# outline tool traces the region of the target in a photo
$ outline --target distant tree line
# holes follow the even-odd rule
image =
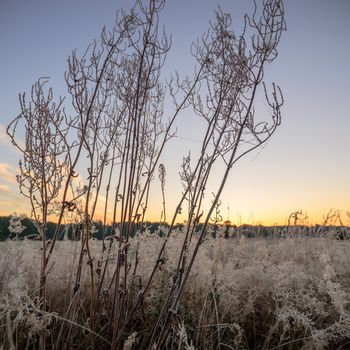
[[[208,237],[216,238],[220,237],[229,238],[238,238],[242,237],[249,238],[267,238],[272,237],[281,238],[291,236],[319,237],[323,235],[330,236],[341,240],[350,238],[350,229],[348,226],[334,225],[315,225],[311,226],[301,225],[290,225],[270,226],[243,224],[239,226],[233,225],[228,222],[221,224],[211,224],[208,230]],[[11,216],[0,216],[0,241],[4,241],[10,239],[40,239],[38,231],[32,220],[26,217],[22,218],[21,222],[24,228],[17,238],[10,228],[10,224]],[[168,223],[152,222],[144,222],[142,225],[134,223],[131,232],[131,236],[135,236],[137,232],[141,233],[145,232],[156,233],[161,236],[165,233],[162,231],[168,227]],[[60,240],[80,240],[81,224],[70,224],[62,225],[58,238]],[[102,240],[104,233],[106,239],[110,239],[115,236],[112,232],[112,226],[104,226],[102,221],[94,221],[91,231],[91,239]],[[55,222],[47,222],[47,240],[52,239],[57,226]],[[177,224],[175,229],[182,229],[185,224]],[[199,222],[198,231],[200,231],[203,224]]]
[[[82,224],[77,223],[75,224],[70,224],[62,225],[58,236],[58,240],[62,240],[66,239],[71,240],[77,240],[80,238],[81,226]],[[17,238],[21,240],[25,238],[36,239],[36,238],[40,239],[38,230],[32,220],[26,217],[21,219],[22,225],[24,228]],[[92,223],[91,238],[102,240],[103,232],[105,229],[105,235],[107,239],[113,236],[112,231],[112,226],[108,224],[107,230],[102,221],[95,221]],[[160,230],[160,226],[167,227],[167,224],[156,222],[146,222],[141,225],[134,223],[131,232],[133,237],[138,232],[142,232],[147,229],[149,232],[154,233],[158,230],[162,236],[162,231]],[[4,241],[8,239],[13,239],[17,237],[12,231],[11,233],[10,224],[11,216],[0,216],[0,241]],[[46,233],[47,240],[53,239],[57,224],[53,222],[47,222]],[[175,227],[184,226],[180,224]]]

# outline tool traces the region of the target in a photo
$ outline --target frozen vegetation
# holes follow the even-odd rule
[[[30,223],[35,232],[31,237],[40,241],[20,240],[30,228],[22,226],[20,218],[12,217],[9,224],[11,240],[0,244],[0,349],[101,349],[122,350],[141,349],[334,349],[348,344],[350,338],[349,295],[349,252],[346,230],[337,236],[324,234],[330,227],[326,225],[309,229],[295,226],[302,212],[298,211],[290,216],[287,228],[265,238],[247,238],[224,227],[214,236],[212,229],[224,219],[220,213],[221,197],[232,169],[246,155],[263,147],[281,124],[284,99],[281,88],[266,78],[265,68],[278,57],[278,46],[286,26],[283,0],[254,1],[238,30],[230,14],[217,7],[207,29],[191,46],[193,69],[185,76],[164,69],[167,56],[171,52],[172,39],[163,26],[162,13],[166,0],[136,0],[132,9],[119,11],[113,27],[105,27],[84,53],[72,50],[64,76],[67,88],[66,96],[56,96],[46,78],[40,78],[28,93],[19,94],[20,112],[7,127],[7,134],[20,155],[18,181],[20,191],[30,204]],[[199,151],[178,156],[183,158],[179,171],[181,194],[172,213],[167,211],[166,184],[166,147],[176,134],[176,123],[186,123],[187,112],[196,118],[199,132]],[[144,226],[149,207],[154,211],[157,206],[153,201],[156,179],[160,181],[162,209],[160,222],[169,224],[153,234]],[[60,241],[60,235],[70,226],[74,228],[72,237],[80,237],[75,241]],[[185,220],[187,225],[180,231],[176,224]],[[100,231],[102,242],[90,239]],[[210,193],[214,195],[211,203],[205,203]],[[94,222],[100,215],[102,219],[98,228]],[[135,227],[144,230],[135,236]],[[336,216],[330,212],[325,220]],[[263,100],[264,111],[258,109]],[[55,216],[55,225],[49,222]]]
[[[164,349],[345,349],[350,339],[350,268],[349,241],[332,239],[327,237],[243,238],[225,239],[219,236],[217,239],[207,238],[202,243],[179,304],[178,309],[173,311],[168,340],[164,345]],[[90,260],[86,253],[80,262],[80,242],[67,241],[59,242],[47,268],[47,312],[41,309],[37,298],[40,276],[40,242],[28,241],[0,242],[0,349],[30,349],[40,335],[46,334],[46,348],[73,349],[109,349],[108,337],[109,317],[112,304],[111,286],[115,268],[116,251],[114,245],[109,256],[105,278],[101,289],[97,292],[102,268],[108,257],[108,249],[102,254],[101,241],[90,240],[90,247],[95,265],[95,292],[101,294],[99,312],[92,332],[90,325],[91,291]],[[151,331],[171,286],[184,236],[183,232],[176,231],[169,240],[151,285],[131,323],[124,329],[120,349],[139,349],[147,347]],[[122,279],[121,284],[126,283],[127,301],[132,304],[143,288],[155,264],[155,258],[164,239],[158,235],[145,232],[129,240],[129,264],[121,267],[128,270],[126,281]],[[81,273],[80,288],[75,292],[76,273]],[[196,237],[189,244],[188,255],[195,246]],[[69,311],[73,304],[79,306],[74,308],[74,314]]]

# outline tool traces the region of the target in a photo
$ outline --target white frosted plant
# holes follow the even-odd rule
[[[325,283],[326,290],[332,301],[332,303],[339,314],[340,318],[346,314],[349,319],[350,314],[346,311],[346,307],[349,303],[346,293],[342,286],[337,280],[338,276],[333,266],[332,267],[332,262],[329,256],[325,253],[320,256],[321,263],[322,261],[324,265],[324,273],[323,275]]]
[[[26,228],[27,227],[23,226],[22,221],[24,218],[23,216],[17,216],[17,214],[15,212],[10,218],[9,226],[8,228],[11,234],[15,236],[14,238],[17,240],[18,240],[19,236]]]
[[[47,329],[55,315],[50,313],[44,313],[40,310],[37,298],[32,299],[27,293],[23,293],[13,296],[9,296],[2,299],[0,305],[0,320],[6,320],[6,340],[5,344],[9,344],[11,349],[15,349],[13,346],[16,335],[16,331],[21,327],[26,334],[28,343],[34,336],[45,333],[49,333]]]
[[[137,332],[134,332],[127,338],[123,346],[123,350],[132,350],[133,347],[136,342],[137,344]]]
[[[178,347],[179,349],[190,350],[195,350],[195,348],[192,343],[193,342],[189,342],[185,326],[185,325],[183,322],[178,324],[177,336],[179,337],[179,342]]]

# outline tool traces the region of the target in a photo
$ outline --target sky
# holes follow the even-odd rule
[[[350,107],[350,64],[350,2],[346,0],[285,0],[287,29],[282,38],[279,48],[279,56],[273,64],[266,68],[267,81],[279,83],[283,91],[285,102],[282,112],[282,124],[264,148],[250,154],[235,165],[221,198],[223,217],[237,223],[285,224],[290,212],[300,209],[308,214],[310,223],[320,223],[329,209],[341,209],[346,223],[346,211],[350,210]],[[19,112],[18,93],[30,90],[32,84],[41,76],[49,77],[56,96],[67,94],[64,79],[68,56],[73,49],[82,52],[93,39],[97,38],[103,26],[112,27],[117,8],[129,8],[132,1],[104,0],[99,1],[85,0],[0,0],[0,216],[15,213],[28,213],[28,203],[19,193],[15,177],[18,166],[19,155],[9,141],[5,131],[6,127]],[[193,71],[193,60],[190,55],[190,43],[208,29],[208,23],[218,5],[233,17],[233,27],[238,33],[242,26],[241,18],[245,12],[251,12],[253,0],[168,0],[161,19],[168,33],[172,33],[173,46],[165,67],[167,72],[189,73]],[[198,149],[200,137],[198,121],[190,112],[186,112],[177,122],[178,134],[167,147],[162,161],[167,169],[166,192],[169,214],[181,196],[181,187],[178,173],[183,156]],[[156,219],[160,214],[161,201],[158,190],[151,199],[156,203],[150,210],[149,218]],[[215,192],[217,184],[213,179],[209,185],[206,201],[210,203],[211,191]]]

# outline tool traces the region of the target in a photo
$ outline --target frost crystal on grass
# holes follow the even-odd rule
[[[137,332],[135,332],[131,334],[126,340],[123,347],[123,350],[131,350],[135,343],[137,343]]]

